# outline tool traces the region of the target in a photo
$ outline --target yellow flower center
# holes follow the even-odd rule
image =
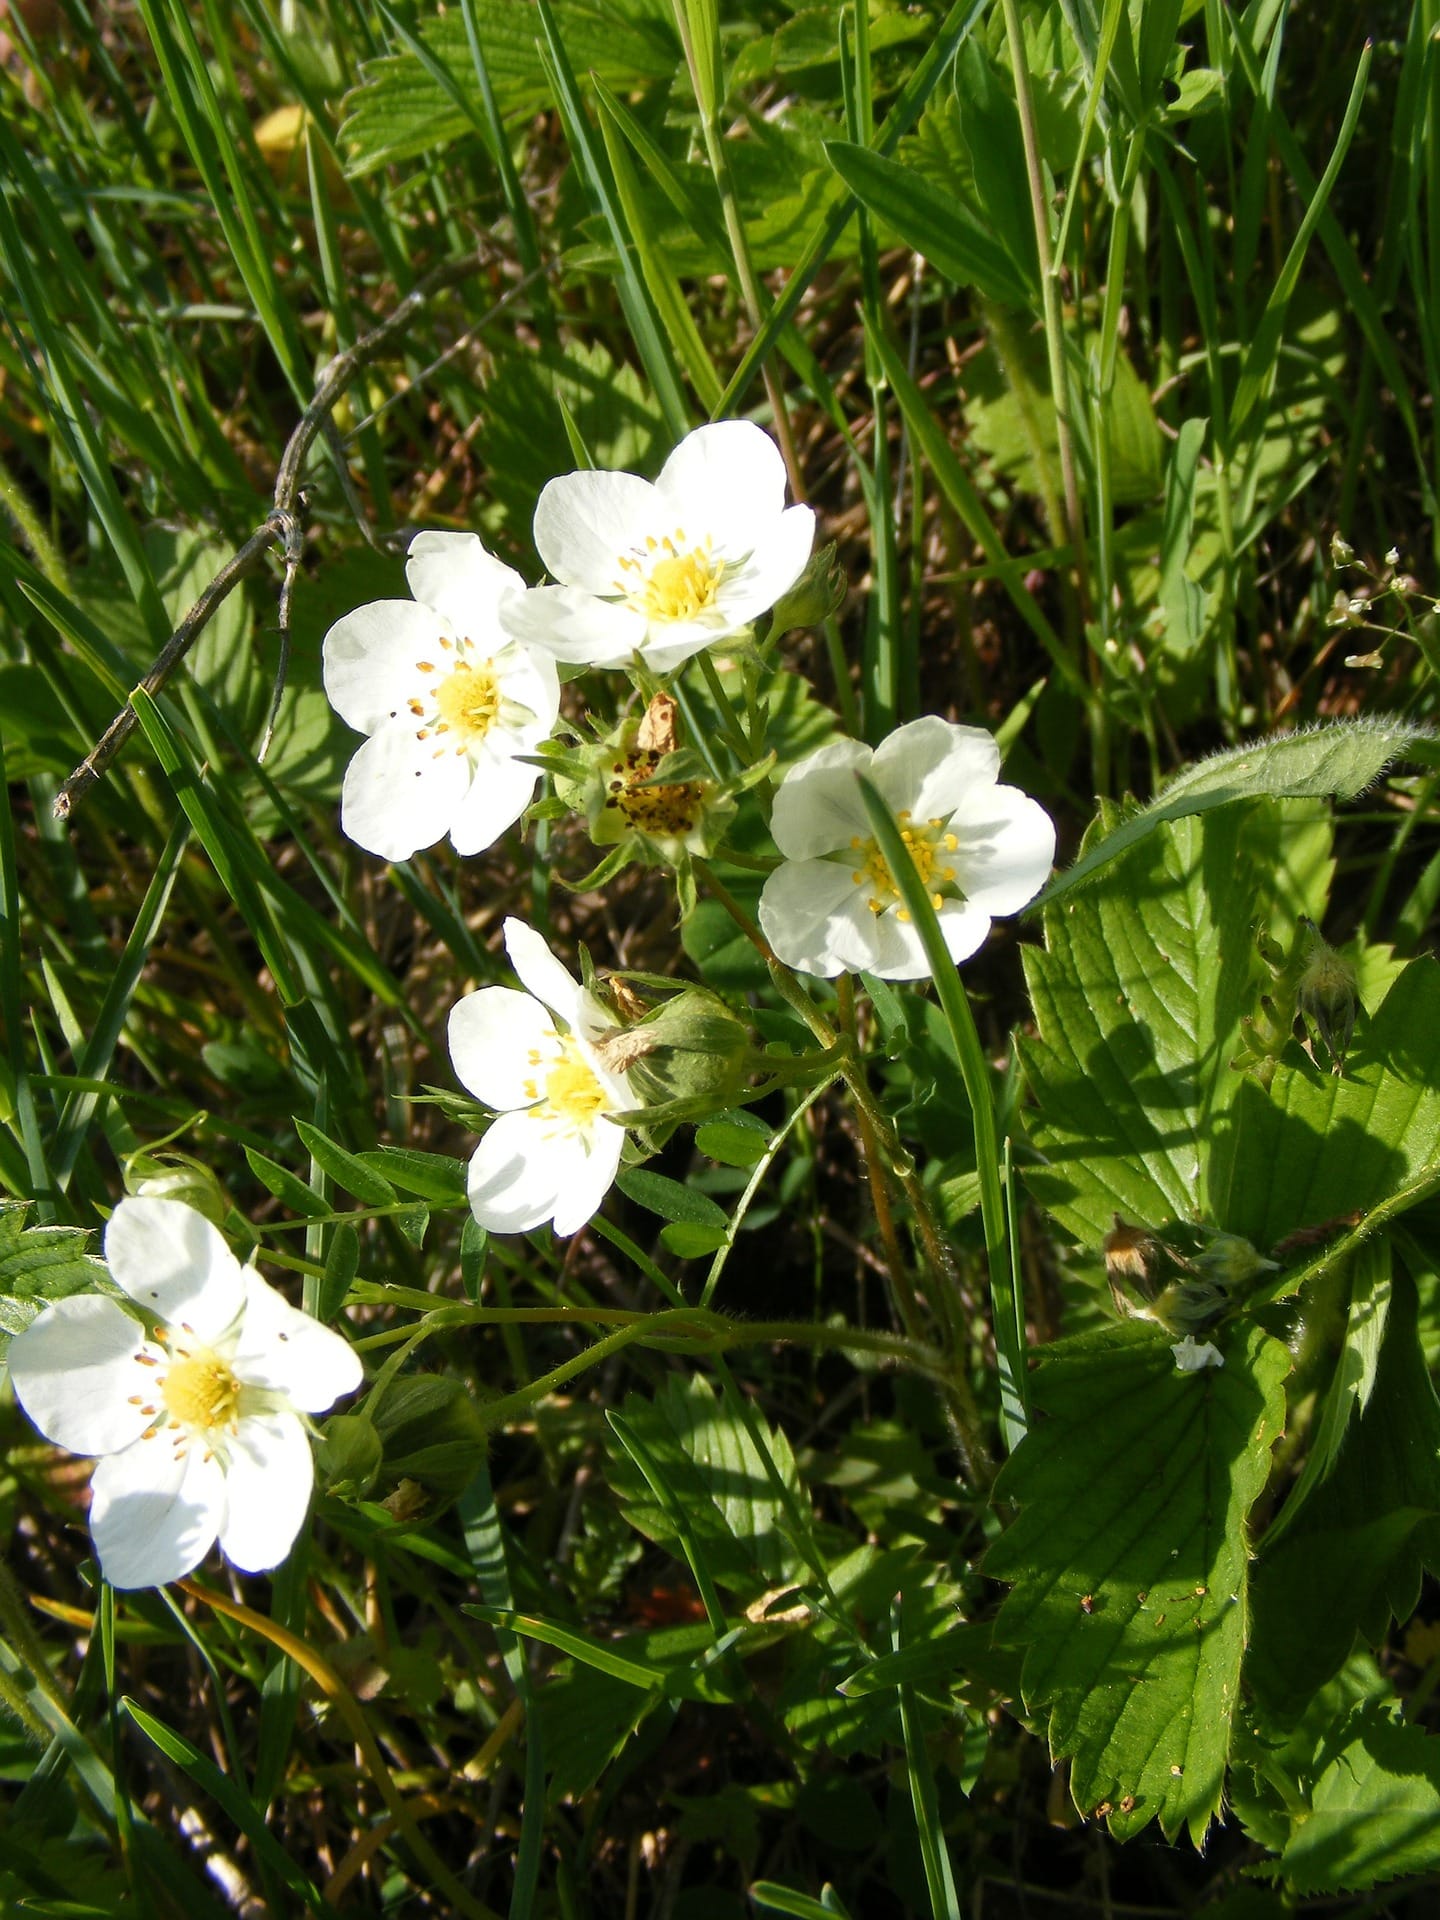
[[[200,1347],[173,1363],[159,1384],[160,1395],[169,1414],[179,1424],[208,1433],[231,1426],[236,1420],[242,1387],[227,1362],[211,1349]]]
[[[544,1075],[543,1094],[535,1079],[524,1084],[525,1095],[533,1104],[530,1110],[537,1119],[561,1122],[572,1131],[583,1131],[606,1107],[606,1095],[597,1076],[572,1037],[560,1038],[560,1054],[549,1063]],[[537,1051],[530,1054],[531,1064],[539,1067],[543,1058]]]
[[[457,747],[468,747],[482,741],[500,712],[501,694],[490,662],[475,667],[462,659],[434,691],[439,718],[436,733],[450,732],[455,735]]]
[[[914,825],[907,809],[896,816],[902,838],[926,890],[955,887],[955,868],[944,861],[944,856],[958,851],[958,838],[945,830],[945,819],[935,818],[922,825]],[[901,897],[892,871],[875,838],[853,837],[850,850],[859,857],[859,865],[851,872],[854,885],[869,888],[868,907],[876,916],[895,906],[899,920],[908,922],[911,917],[906,907],[895,905]],[[944,896],[940,890],[931,891],[932,904],[938,911]]]
[[[634,610],[659,623],[695,621],[715,602],[726,564],[713,555],[709,535],[701,545],[689,545],[683,528],[676,528],[673,534],[660,539],[646,537],[646,554],[621,555],[618,562],[623,574],[633,576],[615,581],[616,587]]]

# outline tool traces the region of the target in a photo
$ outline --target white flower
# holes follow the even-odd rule
[[[564,662],[619,667],[638,652],[653,671],[664,673],[713,643],[742,632],[794,584],[807,564],[814,538],[814,515],[807,506],[784,507],[786,474],[774,442],[752,422],[730,421],[698,428],[674,448],[655,483],[622,471],[582,471],[552,479],[541,493],[534,521],[535,546],[558,585],[534,589],[504,609],[506,630]]]
[[[775,798],[771,831],[785,862],[767,878],[759,906],[760,924],[777,957],[800,971],[823,976],[865,970],[887,979],[919,978],[930,972],[923,947],[873,835],[855,775],[867,774],[892,810],[920,875],[931,895],[950,954],[957,963],[977,951],[989,931],[992,915],[1015,913],[1035,895],[1051,870],[1055,842],[1053,825],[1041,807],[1017,789],[997,784],[999,750],[989,733],[928,716],[899,727],[874,750],[850,740],[833,743],[798,763],[786,775]]]
[[[507,952],[526,992],[491,986],[467,995],[453,1008],[448,1025],[451,1056],[459,1080],[498,1116],[480,1141],[470,1164],[468,1191],[473,1214],[482,1227],[501,1232],[523,1232],[553,1219],[556,1234],[572,1234],[594,1215],[618,1170],[625,1128],[609,1116],[644,1104],[632,1091],[624,1072],[605,1064],[606,1039],[619,1031],[619,1023],[553,956],[542,938],[525,923],[509,917],[503,926]]]
[[[1219,1349],[1211,1342],[1198,1343],[1193,1335],[1187,1335],[1171,1348],[1177,1370],[1183,1373],[1194,1373],[1209,1367],[1223,1367],[1224,1361]]]
[[[323,644],[324,685],[330,701],[349,725],[371,736],[349,763],[342,794],[341,827],[361,847],[392,861],[405,859],[449,834],[458,852],[471,855],[491,845],[521,814],[533,794],[539,771],[515,757],[530,754],[549,735],[558,713],[558,680],[553,659],[516,643],[500,626],[501,608],[525,592],[520,576],[487,552],[474,534],[426,532],[412,540],[406,570],[413,601],[378,601],[358,608],[330,627]]]
[[[217,1539],[229,1560],[246,1572],[271,1569],[286,1557],[307,1511],[314,1467],[301,1413],[319,1413],[361,1384],[362,1365],[347,1340],[291,1306],[250,1267],[242,1268],[219,1233],[201,1213],[174,1200],[134,1197],[121,1200],[105,1230],[104,1251],[111,1277],[141,1309],[153,1332],[110,1297],[77,1294],[52,1302],[10,1345],[8,1360],[16,1398],[45,1438],[75,1453],[101,1456],[92,1477],[91,1528],[104,1577],[121,1589],[161,1585],[191,1572]]]

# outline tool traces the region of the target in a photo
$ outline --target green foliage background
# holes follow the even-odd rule
[[[796,4],[789,0],[32,1],[6,10],[0,121],[0,979],[0,1339],[97,1276],[95,1231],[128,1183],[164,1175],[362,1346],[370,1389],[324,1428],[314,1528],[274,1579],[124,1596],[98,1586],[83,1525],[84,1480],[3,1401],[0,1600],[0,1906],[50,1915],[269,1913],[1047,1915],[1055,1911],[1426,1913],[1440,1869],[1438,1740],[1440,977],[1429,951],[1440,881],[1435,822],[1437,12],[1431,0],[1352,11],[1307,0],[986,0]],[[679,682],[683,727],[738,782],[751,739],[789,765],[840,730],[872,741],[924,711],[992,727],[1012,780],[1056,815],[1066,864],[1035,916],[930,993],[876,981],[784,999],[723,899],[752,914],[769,841],[754,786],[684,926],[664,875],[635,867],[575,893],[597,852],[563,810],[472,863],[439,848],[386,872],[339,836],[336,797],[353,740],[323,699],[319,642],[341,612],[398,593],[415,527],[467,527],[535,579],[529,516],[544,481],[585,462],[652,473],[689,426],[737,412],[782,425],[848,591],[825,619],[780,641],[753,682],[728,667]],[[751,1026],[775,1091],[679,1127],[581,1237],[487,1241],[464,1207],[464,1160],[480,1117],[453,1093],[443,1022],[461,991],[505,977],[498,927],[514,911],[569,953],[726,994]],[[1256,935],[1289,953],[1308,918],[1354,966],[1359,1013],[1341,1074]],[[180,668],[142,686],[159,651],[236,553],[242,564]],[[66,820],[54,801],[121,708],[137,728]],[[1170,1352],[1202,1285],[1222,1368],[1181,1374]],[[1105,1285],[1117,1213],[1146,1241],[1151,1272]],[[572,689],[575,712],[614,700],[595,675]]]

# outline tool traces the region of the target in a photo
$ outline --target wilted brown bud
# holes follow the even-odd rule
[[[1114,1225],[1102,1243],[1107,1272],[1112,1282],[1128,1279],[1148,1283],[1152,1276],[1154,1262],[1158,1249],[1153,1235],[1146,1228],[1126,1222],[1118,1213],[1113,1214]]]
[[[662,692],[652,697],[640,722],[636,736],[636,746],[643,750],[656,752],[662,756],[675,750],[678,744],[676,717],[678,704],[674,698]]]

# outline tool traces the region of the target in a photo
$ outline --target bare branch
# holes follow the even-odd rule
[[[399,337],[437,294],[477,274],[483,264],[478,255],[442,265],[423,277],[386,318],[326,365],[312,400],[288,440],[277,473],[271,511],[205,588],[137,686],[147,694],[156,696],[236,585],[259,567],[272,547],[283,546],[284,570],[279,603],[280,661],[260,753],[262,760],[272,739],[289,661],[291,599],[304,544],[304,532],[299,516],[302,473],[315,440],[323,435],[331,449],[347,500],[366,539],[376,544],[348,471],[342,445],[332,419],[333,409],[366,365]],[[117,714],[93,748],[60,787],[53,806],[55,818],[68,821],[78,803],[103,774],[137,724],[133,708],[128,705]]]

